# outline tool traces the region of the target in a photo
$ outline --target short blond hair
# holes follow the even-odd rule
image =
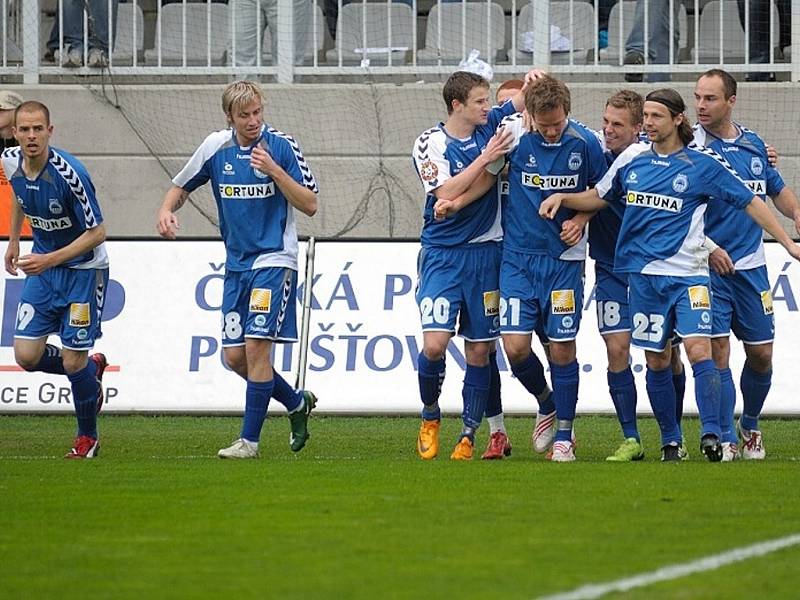
[[[263,107],[265,101],[265,97],[260,85],[256,82],[248,80],[239,80],[228,85],[225,89],[222,96],[222,107],[225,114],[230,118],[235,110],[239,109],[255,101],[259,101]]]

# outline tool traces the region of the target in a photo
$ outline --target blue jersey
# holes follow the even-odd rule
[[[696,144],[713,150],[725,158],[743,179],[753,194],[761,197],[778,195],[784,188],[785,184],[778,170],[769,163],[765,144],[757,134],[737,125],[738,136],[732,140],[718,138],[698,124],[694,128]],[[705,234],[729,254],[737,270],[751,269],[766,264],[762,238],[762,228],[746,214],[723,202],[713,201],[707,206]]]
[[[31,225],[33,236],[33,254],[45,254],[66,247],[88,230],[104,222],[96,197],[93,184],[83,164],[77,159],[65,151],[50,146],[46,165],[35,179],[27,179],[22,166],[22,154],[19,148],[9,148],[2,153],[2,164],[17,200]],[[103,243],[85,253],[65,262],[59,266],[80,269],[108,268],[108,257]]]
[[[504,248],[527,254],[541,254],[564,260],[585,260],[586,236],[575,246],[569,247],[560,240],[561,224],[575,214],[574,210],[560,209],[554,220],[543,219],[538,213],[541,202],[554,192],[579,192],[595,185],[606,171],[606,162],[600,142],[595,133],[576,121],[569,120],[558,142],[549,143],[537,132],[527,132],[520,113],[503,120],[503,126],[510,128],[514,135],[513,147],[508,154],[509,168],[509,197],[503,212]]]
[[[610,271],[613,267],[616,244],[618,239],[624,210],[624,204],[613,202],[606,207],[597,212],[590,221],[588,237],[589,245],[589,255],[598,263],[605,264]],[[612,152],[606,150],[604,154],[608,168],[613,163],[616,157]]]
[[[508,101],[501,106],[495,107],[489,112],[487,124],[478,126],[470,137],[463,139],[453,138],[445,129],[443,123],[422,133],[415,141],[413,152],[414,164],[426,193],[421,240],[423,246],[457,247],[465,244],[501,240],[503,235],[500,219],[498,190],[495,185],[481,197],[465,207],[452,217],[436,221],[433,215],[433,207],[436,202],[435,190],[448,180],[465,170],[481,153],[503,118],[515,112],[512,102]]]
[[[268,267],[284,267],[296,270],[298,249],[294,210],[272,178],[252,167],[250,163],[252,150],[260,144],[284,171],[298,183],[317,193],[317,184],[296,141],[290,136],[265,125],[258,140],[249,147],[240,147],[233,130],[227,129],[212,133],[203,142],[183,169],[172,179],[175,185],[189,192],[210,181],[218,210],[220,231],[226,248],[226,270],[243,271]]]
[[[704,217],[707,203],[713,198],[726,202],[739,209],[746,208],[754,195],[727,162],[713,151],[689,146],[667,156],[658,155],[650,144],[637,143],[626,149],[614,162],[606,175],[596,188],[600,196],[610,202],[624,203],[625,209],[615,254],[615,272],[675,276],[708,275],[708,253],[702,246],[704,239]]]

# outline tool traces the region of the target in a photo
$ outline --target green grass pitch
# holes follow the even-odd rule
[[[417,418],[312,418],[312,438],[303,452],[293,456],[288,447],[288,422],[284,416],[272,416],[265,425],[260,461],[218,461],[215,451],[237,437],[239,418],[101,416],[102,453],[96,460],[77,462],[60,458],[70,445],[74,421],[71,417],[0,416],[0,598],[423,598],[482,598],[527,599],[627,577],[739,547],[800,532],[800,422],[768,419],[762,425],[768,457],[764,462],[707,463],[696,450],[697,420],[685,420],[692,460],[677,465],[658,462],[656,423],[643,419],[642,431],[647,457],[642,463],[612,464],[603,461],[620,440],[614,418],[586,417],[577,419],[578,463],[553,465],[530,452],[530,418],[506,419],[515,451],[509,460],[456,463],[447,460],[460,425],[456,418],[444,419],[440,458],[429,463],[418,460],[414,452]],[[609,598],[797,598],[800,594],[800,547],[796,546],[757,558]],[[482,452],[487,432],[480,431],[478,447]]]

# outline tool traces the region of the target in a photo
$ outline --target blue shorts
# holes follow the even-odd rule
[[[64,348],[79,351],[88,351],[93,347],[95,340],[102,336],[101,319],[109,277],[109,269],[75,269],[63,267],[53,267],[38,275],[29,276],[25,281],[17,315],[15,337],[21,339],[39,339],[58,333]]]
[[[739,271],[735,271],[733,275],[724,277],[714,272],[711,273],[711,287],[714,305],[712,325],[712,337],[728,337],[732,330],[741,341],[747,344],[760,344],[771,343],[774,339],[774,321],[772,297],[766,266]]]
[[[498,277],[501,252],[499,243],[487,243],[464,247],[453,248],[435,247],[424,247],[420,250],[417,263],[418,277],[416,300],[419,307],[423,331],[441,331],[456,332],[456,322],[458,318],[458,335],[469,341],[491,341],[499,338],[499,292]]]
[[[628,294],[628,278],[627,274],[614,273],[611,265],[600,263],[595,263],[596,286],[595,293],[598,327],[601,335],[630,331],[630,324]]]
[[[668,346],[675,332],[682,337],[710,337],[712,325],[711,297],[708,276],[690,276],[684,277],[638,274],[629,274],[629,298],[631,318],[631,341],[633,345],[651,351],[661,352]]]
[[[269,267],[248,271],[225,271],[222,306],[222,346],[239,346],[245,343],[245,338],[265,339],[280,342],[293,342],[297,340],[296,323],[296,296],[297,276],[294,270],[282,267]]]
[[[543,255],[533,255],[504,250],[500,276],[501,304],[501,330],[503,334],[544,334],[550,341],[561,342],[575,339],[580,325],[583,300],[583,261],[566,261]]]

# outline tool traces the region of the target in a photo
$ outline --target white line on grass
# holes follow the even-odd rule
[[[635,588],[647,586],[659,582],[677,579],[691,574],[714,570],[723,566],[745,560],[754,557],[762,556],[785,548],[800,544],[800,533],[773,540],[762,542],[699,559],[690,562],[666,566],[653,571],[607,583],[586,585],[567,592],[559,593],[540,597],[538,600],[593,600],[612,592],[624,592]]]

